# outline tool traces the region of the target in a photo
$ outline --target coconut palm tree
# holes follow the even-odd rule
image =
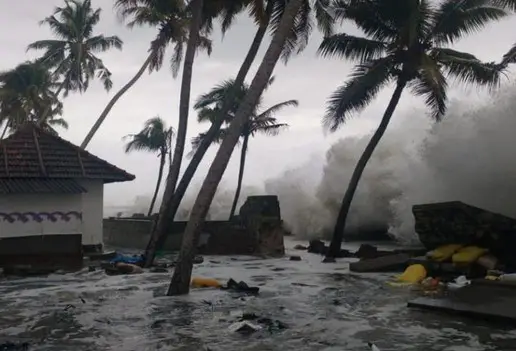
[[[177,77],[189,35],[188,27],[192,17],[190,9],[186,7],[185,0],[116,0],[115,5],[118,15],[123,21],[127,21],[127,26],[131,28],[145,26],[157,28],[156,36],[150,44],[148,57],[133,78],[118,91],[108,103],[94,124],[81,144],[81,148],[85,149],[115,104],[143,75],[148,69],[149,73],[160,70],[163,65],[168,48],[173,45],[172,55],[170,61],[170,67],[174,78]],[[211,42],[206,36],[210,29],[203,31],[199,37],[198,48],[210,54],[212,49]]]
[[[28,46],[28,50],[46,50],[39,61],[53,70],[53,74],[61,78],[61,83],[56,92],[57,97],[62,91],[65,98],[70,91],[84,92],[88,88],[90,80],[97,78],[102,82],[106,90],[112,88],[111,73],[97,54],[105,52],[113,48],[122,49],[122,40],[116,36],[94,35],[94,29],[100,20],[101,8],[93,9],[91,5],[91,0],[65,0],[65,6],[56,8],[53,14],[41,21],[41,25],[47,25],[55,35],[56,39],[36,41]],[[40,117],[39,123],[43,123],[47,117],[48,111]]]
[[[59,84],[54,76],[48,71],[46,67],[37,62],[31,62],[29,61],[21,64],[10,70],[0,73],[0,122],[2,122],[4,127],[1,137],[2,139],[9,130],[13,131],[27,123],[36,122],[43,112],[48,109],[49,111],[49,117],[41,127],[54,132],[53,127],[59,126],[64,128],[68,128],[66,121],[58,117],[62,112],[62,105],[55,93],[55,90]]]
[[[357,164],[345,193],[336,222],[327,259],[331,261],[339,252],[348,213],[358,183],[367,163],[384,133],[405,88],[409,88],[412,93],[423,98],[430,111],[430,117],[439,122],[446,112],[448,79],[452,78],[461,83],[493,87],[499,83],[500,66],[493,63],[483,63],[471,54],[454,50],[448,47],[462,37],[508,15],[505,10],[486,1],[468,0],[445,0],[437,4],[427,0],[339,0],[334,12],[339,19],[352,22],[366,35],[359,37],[343,33],[326,37],[320,45],[319,52],[324,57],[342,57],[357,63],[348,81],[334,92],[328,100],[327,112],[323,120],[324,125],[331,131],[337,130],[349,117],[365,108],[385,86],[391,83],[395,84],[394,92],[378,127]]]
[[[284,49],[284,45],[295,24],[296,18],[304,0],[289,0],[280,19],[275,33],[253,80],[250,85],[248,93],[236,112],[229,126],[225,137],[212,163],[192,209],[188,223],[183,234],[182,245],[177,264],[168,290],[166,295],[177,295],[189,293],[189,288],[194,258],[201,228],[218,186],[229,161],[233,150],[239,139],[243,128],[251,115],[270,79],[274,69]]]
[[[213,122],[193,156],[174,192],[167,184],[158,220],[154,228],[145,254],[147,267],[152,263],[155,250],[163,242],[178,209],[184,195],[193,177],[205,154],[216,137],[223,123],[225,115],[230,111],[232,103],[235,98],[236,91],[228,93],[219,111],[220,118]],[[282,56],[285,62],[292,54],[303,50],[312,31],[314,20],[322,32],[327,35],[331,34],[333,29],[333,19],[328,10],[331,0],[303,0],[302,6],[296,15],[293,26],[289,30],[283,46]],[[261,0],[243,0],[258,27],[252,43],[235,79],[235,86],[242,86],[268,29],[270,29],[273,35],[277,32],[282,15],[286,9],[284,0],[268,0],[265,5]],[[233,6],[231,10],[221,10],[222,18],[222,29],[227,28],[232,21],[232,14],[236,13]],[[216,0],[222,3],[226,2],[230,5],[236,6],[237,0]]]
[[[127,135],[124,139],[130,138],[129,142],[125,146],[125,152],[128,153],[134,151],[143,151],[157,153],[160,160],[157,182],[148,212],[148,216],[151,216],[153,211],[158,192],[161,184],[164,168],[167,161],[167,156],[170,156],[172,141],[174,135],[174,131],[172,127],[167,127],[165,121],[157,116],[146,121],[142,130],[135,134]]]
[[[245,166],[246,157],[248,148],[249,138],[259,134],[274,136],[278,135],[281,131],[288,127],[288,124],[278,122],[274,115],[286,107],[293,106],[298,107],[298,100],[290,100],[279,103],[259,112],[263,103],[261,96],[259,101],[249,119],[246,123],[241,133],[242,144],[237,185],[234,198],[230,212],[229,220],[234,217],[241,190]],[[234,89],[235,80],[228,80],[217,86],[206,94],[197,102],[196,107],[204,106],[199,110],[198,117],[198,122],[213,122],[218,118],[220,106],[222,106],[226,94]],[[231,111],[226,116],[225,123],[230,123],[233,115],[236,111],[248,92],[249,86],[244,83],[239,89]],[[207,133],[203,132],[192,140],[193,152],[197,149]],[[224,128],[220,128],[214,142],[221,143],[228,131]],[[272,77],[269,82],[268,87],[273,83],[274,79]]]

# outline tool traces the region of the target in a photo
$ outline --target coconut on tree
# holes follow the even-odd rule
[[[324,126],[334,132],[354,114],[364,109],[384,87],[394,84],[394,91],[378,127],[360,158],[350,180],[338,214],[327,258],[330,262],[339,253],[350,206],[361,176],[371,156],[386,130],[404,91],[408,88],[410,92],[423,98],[433,120],[439,121],[446,113],[448,80],[452,79],[463,84],[473,84],[478,86],[495,87],[499,84],[501,66],[493,63],[484,63],[470,53],[455,50],[449,47],[460,39],[492,22],[506,17],[509,13],[501,7],[495,6],[494,1],[461,0],[446,0],[436,3],[429,0],[350,0],[337,2],[333,12],[339,20],[353,22],[365,35],[357,36],[341,33],[326,37],[320,45],[319,52],[323,57],[340,57],[357,63],[347,82],[336,90],[328,100],[327,112],[323,120]]]
[[[286,107],[298,107],[298,100],[290,100],[278,103],[266,109],[262,109],[264,98],[260,97],[259,101],[247,122],[241,132],[242,143],[237,184],[234,198],[231,208],[229,218],[230,220],[234,217],[239,199],[243,180],[246,157],[248,149],[249,139],[258,134],[273,136],[277,136],[280,132],[288,127],[288,124],[283,123],[279,123],[275,115]],[[198,122],[213,122],[218,118],[220,109],[227,94],[234,89],[235,80],[228,80],[215,87],[208,93],[203,95],[197,102],[195,106],[198,110]],[[249,86],[245,84],[236,90],[237,92],[232,108],[226,116],[224,123],[229,124],[240,103],[242,102],[249,90]],[[207,132],[203,132],[193,139],[192,144],[194,153],[206,136]],[[222,142],[227,132],[226,128],[220,128],[214,141],[218,143]],[[269,82],[268,87],[273,83],[274,79],[272,77]]]
[[[46,67],[37,62],[25,62],[12,69],[0,73],[0,120],[3,124],[3,130],[0,138],[28,123],[36,123],[43,112],[48,110],[48,117],[42,127],[54,133],[57,133],[54,127],[61,127],[67,129],[68,125],[66,121],[59,117],[62,113],[62,104],[59,100],[55,92],[59,85],[55,76],[50,73]]]
[[[148,211],[148,216],[152,215],[154,207],[161,184],[164,168],[167,161],[167,156],[170,157],[174,131],[172,127],[167,127],[166,123],[161,117],[153,117],[145,122],[143,129],[139,132],[135,134],[130,134],[123,138],[129,140],[125,146],[125,152],[128,153],[135,151],[142,151],[154,153],[157,153],[160,161],[156,186]]]
[[[58,98],[62,93],[65,98],[71,92],[83,92],[88,89],[90,81],[94,79],[99,79],[107,91],[112,87],[111,72],[97,55],[113,48],[122,49],[122,40],[116,36],[94,35],[95,27],[100,21],[101,8],[94,9],[91,5],[91,0],[65,0],[65,6],[56,8],[52,15],[39,22],[49,27],[56,39],[41,40],[34,42],[28,46],[28,50],[44,50],[43,54],[37,61],[52,70],[53,75],[59,78],[61,82],[55,93]],[[40,124],[44,123],[49,111],[45,111],[40,117]]]

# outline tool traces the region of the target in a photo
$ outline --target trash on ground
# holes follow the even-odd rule
[[[422,282],[427,276],[427,272],[424,266],[420,264],[414,264],[406,268],[403,274],[399,276],[397,280],[400,282],[412,284],[416,284]]]
[[[468,246],[460,249],[455,253],[453,254],[452,258],[452,262],[458,264],[470,264],[474,262],[482,256],[489,250],[475,246]]]
[[[253,294],[258,294],[259,290],[259,287],[253,287],[249,286],[246,282],[241,281],[237,283],[234,279],[230,278],[225,286],[220,287],[225,290],[230,290],[238,292],[243,292]]]
[[[134,274],[138,274],[143,273],[143,269],[139,266],[134,264],[124,263],[122,262],[118,262],[113,265],[105,268],[105,273],[109,275],[117,275]]]
[[[216,279],[210,278],[197,277],[193,277],[191,281],[191,286],[194,288],[221,288],[222,284],[218,281]]]
[[[467,277],[463,275],[458,277],[454,280],[454,281],[447,284],[448,289],[449,288],[456,289],[461,288],[467,286],[471,284],[471,281],[466,278]]]
[[[431,259],[438,262],[442,262],[448,260],[459,250],[463,247],[462,245],[458,244],[447,244],[449,245],[444,245],[437,248],[433,250],[428,252],[426,256]]]

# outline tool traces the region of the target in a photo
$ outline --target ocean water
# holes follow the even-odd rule
[[[348,267],[350,260],[341,260],[335,264],[322,264],[320,256],[289,249],[285,258],[265,260],[249,257],[205,257],[205,261],[194,269],[194,276],[212,277],[225,281],[230,278],[244,281],[261,287],[259,296],[247,296],[220,290],[206,289],[192,290],[187,297],[165,297],[171,273],[150,273],[128,276],[106,276],[103,271],[90,272],[86,269],[72,274],[54,274],[47,277],[6,279],[0,280],[0,341],[29,342],[32,350],[116,351],[173,350],[254,350],[258,351],[315,350],[321,351],[368,350],[367,342],[374,342],[381,351],[392,350],[445,351],[516,350],[516,330],[502,325],[490,325],[482,322],[409,309],[405,303],[418,293],[408,288],[392,287],[385,283],[392,278],[392,274],[350,274]],[[289,327],[282,331],[262,331],[249,335],[234,334],[227,328],[243,313],[252,313],[284,322]],[[289,261],[288,254],[301,255],[302,261]],[[288,246],[292,248],[295,242],[289,241]]]

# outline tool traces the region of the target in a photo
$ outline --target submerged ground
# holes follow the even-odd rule
[[[245,297],[218,290],[193,290],[188,297],[172,298],[164,296],[171,275],[162,273],[127,276],[107,276],[101,271],[49,276],[44,278],[9,279],[0,281],[0,341],[29,341],[32,350],[144,351],[149,350],[254,350],[259,351],[278,350],[315,350],[319,351],[368,350],[367,341],[375,342],[381,351],[394,350],[441,351],[516,350],[516,330],[474,321],[406,309],[406,301],[417,293],[405,288],[390,287],[386,283],[392,275],[388,274],[359,275],[348,272],[348,261],[342,260],[336,264],[322,264],[319,256],[297,251],[288,250],[291,254],[302,255],[302,261],[289,261],[288,256],[282,259],[262,260],[245,257],[205,257],[205,262],[195,268],[194,275],[218,278],[224,281],[231,277],[262,287],[259,297]],[[229,332],[228,327],[243,312],[253,312],[262,316],[280,320],[288,325],[288,330],[272,333],[265,331],[247,336]]]

